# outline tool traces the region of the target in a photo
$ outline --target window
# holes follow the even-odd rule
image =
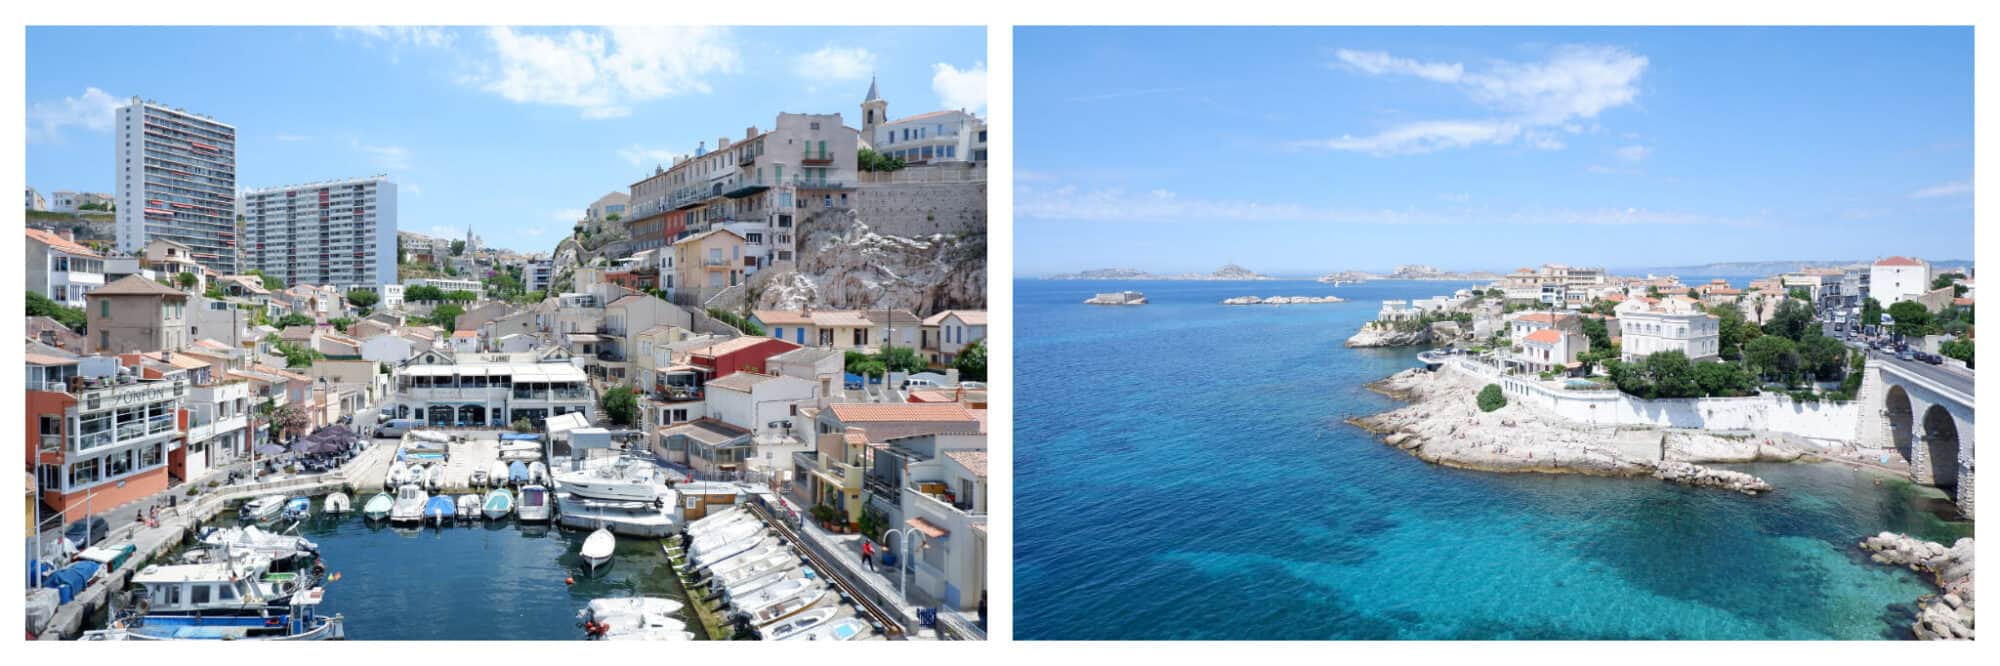
[[[57,435],[61,434],[60,427],[61,423],[59,417],[45,416],[40,416],[40,434],[45,435]]]
[[[109,299],[100,300],[100,317],[110,317],[110,303]]]
[[[192,586],[191,590],[190,603],[197,605],[209,603],[210,599],[210,589],[208,585],[198,585]]]

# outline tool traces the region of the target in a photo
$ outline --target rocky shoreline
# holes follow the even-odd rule
[[[1225,305],[1279,305],[1302,304],[1318,304],[1346,302],[1341,298],[1334,296],[1277,296],[1266,298],[1262,298],[1255,296],[1242,296],[1223,300],[1221,303]]]
[[[1929,574],[1940,593],[1918,598],[1919,613],[1910,627],[1918,640],[1972,640],[1974,636],[1974,538],[1961,538],[1950,547],[1901,534],[1883,532],[1864,540],[1859,544],[1862,549],[1871,553],[1870,560],[1885,565],[1907,567],[1912,570]]]
[[[1389,326],[1382,326],[1375,322],[1369,322],[1363,326],[1359,332],[1345,341],[1344,346],[1351,348],[1368,348],[1413,346],[1430,344],[1432,340],[1431,330],[1427,327],[1410,330],[1398,330]]]
[[[1545,473],[1656,478],[1667,482],[1757,495],[1773,490],[1768,483],[1750,474],[1706,467],[1702,463],[1798,460],[1808,453],[1777,441],[1694,432],[1638,428],[1595,428],[1580,426],[1512,402],[1490,413],[1479,410],[1475,397],[1482,384],[1462,374],[1411,369],[1372,384],[1369,388],[1411,404],[1380,414],[1349,419],[1349,423],[1381,435],[1383,442],[1427,462],[1452,467],[1504,473]]]

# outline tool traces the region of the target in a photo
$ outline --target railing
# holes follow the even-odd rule
[[[800,160],[802,164],[829,164],[834,161],[835,153],[826,151],[819,151],[816,153],[812,152],[808,152],[802,155]]]

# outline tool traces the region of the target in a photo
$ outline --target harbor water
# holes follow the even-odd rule
[[[589,532],[562,530],[550,525],[523,525],[511,520],[473,522],[438,528],[390,526],[387,521],[365,522],[357,513],[338,518],[318,516],[303,522],[298,533],[317,543],[330,575],[338,572],[340,579],[328,584],[323,614],[343,613],[348,640],[582,640],[577,614],[591,599],[649,595],[684,600],[684,593],[657,539],[620,538],[611,564],[586,575],[577,551]],[[234,515],[226,512],[213,521],[217,525],[234,525]],[[702,635],[698,622],[685,617],[696,636]],[[315,512],[323,506],[323,498],[314,498]]]
[[[1907,637],[1915,600],[1933,589],[1911,572],[1868,563],[1855,543],[1885,529],[1948,542],[1972,530],[1934,514],[1939,492],[1834,464],[1736,466],[1773,482],[1777,491],[1761,498],[1640,479],[1471,472],[1427,465],[1342,422],[1397,405],[1363,385],[1415,365],[1416,349],[1346,349],[1341,343],[1375,315],[1382,300],[1445,295],[1471,283],[1388,281],[1338,287],[1307,281],[1229,282],[1016,281],[1015,627],[1022,639],[1894,639]],[[1233,296],[1330,296],[1350,301],[1328,305],[1222,306]],[[1142,290],[1152,304],[1132,307],[1082,305],[1093,292]]]

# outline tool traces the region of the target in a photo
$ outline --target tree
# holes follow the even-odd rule
[[[317,323],[314,318],[302,314],[294,313],[283,315],[274,325],[278,328],[287,328],[295,326],[313,326]]]
[[[1867,326],[1875,326],[1881,324],[1881,316],[1884,311],[1878,300],[1872,297],[1864,299],[1862,310],[1862,323]]]
[[[1678,398],[1697,397],[1702,394],[1693,364],[1684,353],[1678,350],[1669,350],[1650,354],[1644,359],[1645,371],[1653,388],[1654,398]]]
[[[357,289],[346,292],[345,297],[348,302],[361,310],[362,314],[366,315],[371,308],[380,301],[380,296],[372,291]]]
[[[1944,341],[1939,347],[1941,355],[1960,360],[1965,362],[1969,368],[1974,367],[1974,341],[1962,339]]]
[[[636,396],[634,390],[627,386],[619,386],[606,391],[601,399],[601,404],[605,414],[613,423],[620,425],[633,425],[637,407]]]
[[[199,281],[198,276],[191,272],[181,272],[175,276],[175,281],[178,286],[183,289],[189,289],[194,287]]]
[[[214,300],[221,300],[227,297],[219,282],[211,282],[206,287],[204,291],[204,297]]]
[[[456,304],[447,303],[434,308],[429,318],[431,323],[438,326],[447,331],[455,331],[456,318],[464,314],[464,308]]]
[[[346,333],[349,326],[353,325],[357,321],[353,318],[347,317],[332,318],[329,321],[340,333]]]
[[[1713,313],[1718,319],[1719,355],[1725,360],[1735,361],[1741,359],[1743,344],[1762,335],[1761,330],[1747,321],[1740,309],[1735,307],[1720,307]]]
[[[85,332],[87,319],[85,312],[79,308],[70,307],[52,300],[38,292],[26,291],[26,316],[46,316],[79,333]]]
[[[436,286],[424,284],[407,287],[404,294],[406,300],[414,302],[429,303],[444,300],[444,292]]]
[[[911,373],[923,371],[927,367],[912,347],[891,347],[876,356],[889,371]]]
[[[475,301],[479,298],[476,293],[468,290],[453,290],[442,294],[443,300],[458,303],[467,303]]]
[[[856,162],[857,168],[863,171],[878,172],[890,172],[902,169],[907,165],[901,158],[887,156],[868,148],[863,148],[856,152]]]
[[[1484,412],[1492,412],[1506,405],[1507,401],[1499,385],[1495,384],[1487,384],[1477,395],[1477,406]]]
[[[1901,301],[1888,307],[1887,313],[1894,321],[1894,329],[1896,333],[1906,336],[1921,336],[1927,334],[1933,323],[1933,316],[1922,304],[1914,301]]]
[[[260,269],[253,269],[246,274],[256,276],[260,278],[266,290],[274,291],[278,291],[286,289],[286,284],[282,279],[264,274]]]
[[[613,223],[621,221],[622,217],[621,214],[614,213],[607,215],[606,222],[613,222]]]
[[[1809,304],[1793,299],[1786,299],[1778,304],[1772,317],[1763,325],[1763,332],[1768,335],[1781,336],[1795,342],[1801,340],[1809,329],[1813,328],[1815,320],[1814,314]]]
[[[1801,363],[1801,359],[1793,342],[1789,339],[1774,334],[1755,339],[1745,346],[1744,355],[1746,361],[1760,379],[1783,381],[1789,384],[1796,375]]]
[[[270,421],[270,434],[273,440],[281,440],[287,432],[301,432],[310,425],[310,421],[304,409],[299,404],[291,403],[269,411]]]
[[[450,254],[453,256],[461,256],[466,246],[466,241],[462,240],[453,240],[450,246]]]
[[[1710,361],[1696,364],[1693,370],[1694,381],[1699,387],[1703,395],[1714,397],[1731,397],[1749,395],[1756,389],[1750,377],[1739,364]]]
[[[1801,369],[1822,381],[1833,381],[1841,378],[1845,367],[1848,350],[1844,344],[1833,338],[1813,333],[1799,342],[1797,349],[1800,359]]]
[[[985,381],[987,365],[985,339],[978,339],[961,348],[952,365],[958,370],[962,381]]]
[[[1930,286],[1931,290],[1935,290],[1956,285],[1954,284],[1965,277],[1962,273],[1954,272],[1947,272],[1935,276]]]
[[[1607,325],[1603,320],[1594,318],[1582,318],[1582,331],[1589,341],[1591,350],[1607,349],[1611,347],[1611,343]]]

